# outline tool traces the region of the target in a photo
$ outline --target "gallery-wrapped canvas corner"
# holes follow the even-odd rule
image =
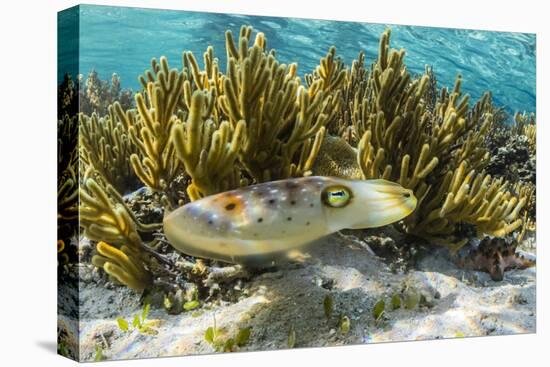
[[[535,35],[516,33],[85,5],[80,5],[58,13],[58,353],[80,361],[94,361],[481,336],[536,332],[535,168],[536,164]]]

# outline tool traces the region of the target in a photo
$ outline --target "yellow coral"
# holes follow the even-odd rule
[[[176,150],[176,155],[184,164],[186,171],[192,178],[192,182],[187,188],[188,195],[193,200],[237,186],[239,181],[239,170],[235,168],[235,162],[245,130],[245,124],[243,120],[239,121],[234,130],[227,121],[223,121],[217,129],[212,123],[205,123],[202,112],[205,106],[205,97],[202,91],[196,91],[193,95],[188,119],[185,124],[177,123],[172,132],[172,137]]]
[[[279,64],[273,52],[265,52],[266,40],[262,33],[257,34],[253,45],[249,47],[251,27],[242,27],[237,45],[230,32],[226,32],[226,46],[228,54],[228,66],[226,75],[222,75],[223,95],[219,95],[219,108],[234,127],[243,119],[246,124],[246,133],[239,155],[239,161],[256,182],[306,174],[310,169],[324,135],[323,127],[328,121],[328,111],[332,110],[334,98],[323,91],[321,79],[316,81],[307,89],[300,85],[300,81],[296,74],[296,65]]]
[[[137,152],[136,146],[130,142],[127,127],[121,120],[116,117],[115,111],[122,108],[116,103],[108,107],[109,113],[107,116],[99,118],[94,112],[91,117],[81,114],[79,115],[80,129],[80,158],[84,167],[92,166],[105,182],[112,185],[119,191],[123,191],[129,187],[135,179],[135,175],[129,161],[131,155]]]
[[[382,178],[397,181],[403,186],[414,190],[420,202],[415,213],[405,221],[407,231],[422,236],[439,243],[457,243],[453,236],[457,223],[470,223],[475,225],[479,233],[502,236],[520,227],[522,222],[520,212],[526,201],[523,195],[516,196],[506,189],[508,185],[501,179],[493,179],[481,171],[489,161],[489,154],[485,147],[485,139],[492,125],[490,95],[486,94],[470,111],[468,106],[469,96],[461,96],[461,76],[450,93],[444,88],[436,100],[432,111],[427,109],[423,97],[426,93],[429,79],[428,73],[412,81],[403,61],[404,51],[392,50],[389,45],[390,32],[386,31],[381,37],[378,60],[372,65],[372,73],[359,73],[357,67],[354,76],[363,80],[346,79],[344,96],[351,94],[350,82],[354,87],[354,98],[347,97],[354,112],[341,116],[341,121],[351,120],[354,136],[359,136],[357,159],[363,178]]]
[[[64,253],[65,247],[65,242],[61,239],[57,241],[57,251],[58,263],[58,267],[61,263],[61,265],[67,264],[69,261],[69,256],[65,251]]]
[[[147,83],[147,92],[146,96],[140,93],[136,94],[137,109],[143,125],[140,129],[130,122],[129,135],[141,154],[131,154],[130,161],[136,174],[143,183],[154,190],[163,190],[167,182],[171,181],[178,172],[178,162],[174,157],[174,148],[170,138],[170,131],[175,120],[174,114],[183,89],[183,75],[175,69],[170,70],[166,58],[162,57],[160,61],[160,68],[156,75],[156,80]]]
[[[58,208],[57,215],[59,220],[68,221],[76,220],[78,217],[78,191],[76,174],[73,167],[68,167],[60,176],[61,178],[58,184],[58,189],[57,193],[58,201]]]
[[[139,255],[134,253],[128,246],[122,246],[120,250],[100,240],[96,247],[98,255],[93,255],[92,262],[95,266],[103,268],[105,272],[117,281],[135,290],[141,291],[151,285],[152,281],[151,275],[143,265],[139,259]]]
[[[141,239],[137,231],[136,221],[134,216],[123,203],[122,199],[113,187],[109,185],[105,191],[93,178],[88,178],[83,181],[80,192],[81,203],[80,206],[80,217],[81,225],[84,229],[84,235],[92,240],[105,241],[119,245],[129,245],[138,248],[141,244]]]
[[[520,135],[526,136],[528,143],[529,148],[531,152],[536,152],[536,119],[535,114],[528,114],[525,112],[521,114],[517,112],[514,117],[514,124],[512,130],[515,134]]]

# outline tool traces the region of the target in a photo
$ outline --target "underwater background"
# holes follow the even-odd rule
[[[535,36],[523,34],[138,9],[84,5],[59,12],[59,66],[62,79],[58,87],[58,244],[58,354],[82,361],[261,350],[526,333],[536,332],[536,191]]]
[[[140,89],[137,76],[149,67],[151,57],[166,56],[176,67],[185,49],[201,56],[207,43],[213,47],[224,71],[226,55],[224,51],[225,39],[222,34],[228,29],[238,34],[241,25],[249,25],[266,35],[268,49],[275,48],[280,62],[298,62],[299,76],[312,72],[331,45],[337,45],[337,53],[348,66],[361,49],[365,51],[367,61],[377,56],[379,35],[387,28],[392,27],[392,47],[406,49],[406,62],[413,74],[422,74],[427,64],[433,66],[440,86],[453,86],[457,74],[462,74],[464,91],[477,100],[485,91],[491,91],[495,105],[505,107],[508,112],[523,111],[535,111],[536,51],[536,34],[380,24],[289,18],[251,16],[137,8],[80,5],[80,45],[79,72],[86,74],[95,68],[101,79],[109,79],[112,73],[119,74],[123,88]],[[78,46],[72,13],[59,18],[59,41],[74,47],[64,47],[67,53]],[[62,81],[64,72],[75,69],[75,65],[59,64],[58,81]],[[62,62],[76,61],[61,54],[57,58]]]

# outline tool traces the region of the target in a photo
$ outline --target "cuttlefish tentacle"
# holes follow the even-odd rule
[[[384,180],[349,180],[338,178],[314,176],[269,182],[242,188],[210,196],[187,204],[166,215],[164,219],[164,231],[169,242],[177,249],[189,255],[237,263],[247,263],[250,259],[265,258],[302,246],[331,233],[347,228],[369,228],[383,226],[400,220],[408,215],[415,209],[417,201],[412,192],[395,183]]]

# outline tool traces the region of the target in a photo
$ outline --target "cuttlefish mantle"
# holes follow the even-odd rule
[[[384,180],[349,180],[330,177],[312,176],[263,183],[213,195],[187,204],[166,215],[164,219],[164,231],[169,242],[178,250],[189,255],[235,263],[246,263],[267,260],[277,255],[300,247],[329,234],[345,229],[373,228],[386,225],[400,220],[409,215],[415,209],[417,201],[412,192],[395,183]]]

